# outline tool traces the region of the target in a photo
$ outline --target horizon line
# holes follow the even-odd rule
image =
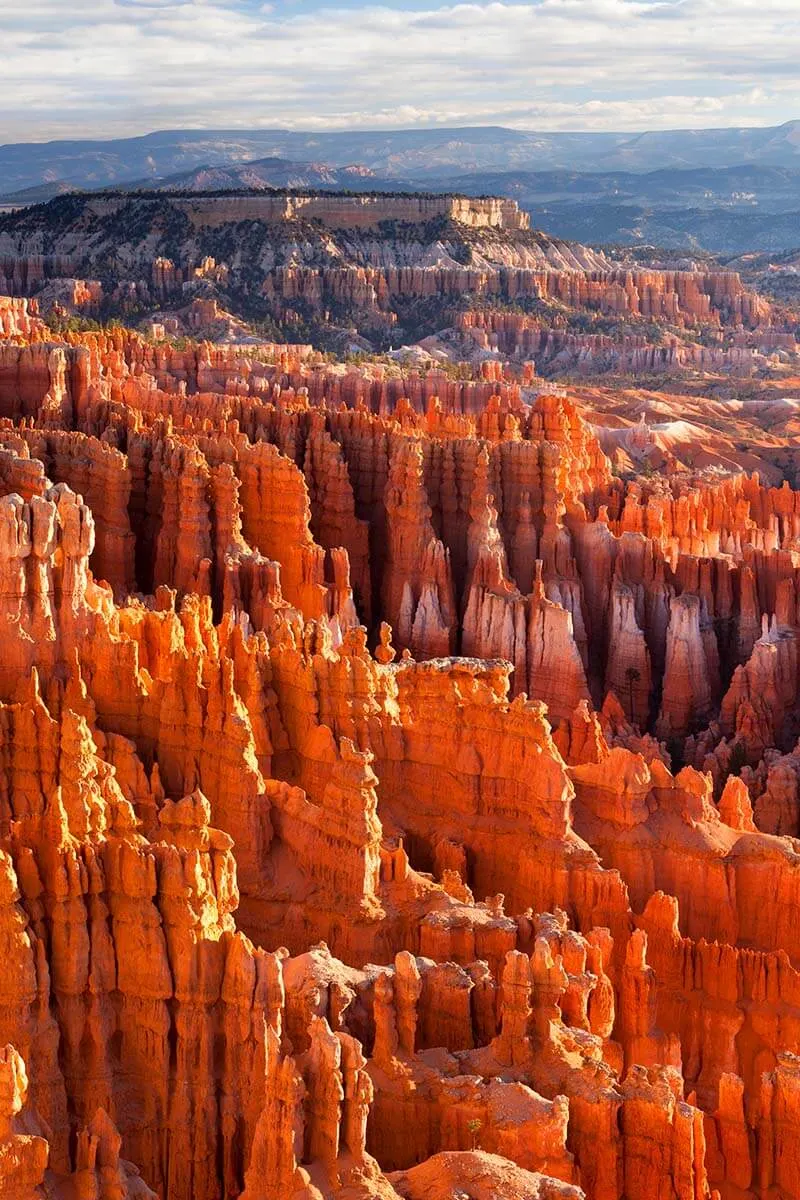
[[[0,150],[16,146],[42,146],[67,143],[131,141],[164,135],[187,134],[226,134],[230,133],[314,135],[324,137],[347,135],[393,134],[487,130],[498,130],[521,135],[602,137],[713,133],[742,130],[776,130],[800,122],[800,117],[791,117],[776,124],[743,124],[696,126],[678,126],[666,128],[624,129],[549,129],[503,125],[495,123],[459,125],[377,126],[367,128],[347,126],[337,129],[300,128],[289,126],[272,126],[234,125],[214,127],[188,125],[162,129],[150,129],[140,133],[78,136],[20,140],[0,143]]]

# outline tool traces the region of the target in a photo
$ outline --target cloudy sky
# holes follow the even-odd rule
[[[501,124],[523,128],[616,130],[773,124],[800,116],[800,0],[560,0],[443,4],[436,0],[373,3],[357,0],[81,0],[0,0],[0,142],[71,136],[118,136],[168,128],[289,127],[303,129],[406,127],[440,124]]]

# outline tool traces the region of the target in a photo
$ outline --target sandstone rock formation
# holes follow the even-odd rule
[[[384,351],[413,342],[412,355],[471,361],[479,371],[504,371],[504,363],[550,375],[565,371],[591,375],[612,371],[641,375],[713,373],[755,377],[772,364],[797,361],[796,322],[781,308],[748,288],[736,272],[688,265],[682,270],[623,265],[598,250],[530,230],[528,215],[511,199],[444,195],[269,192],[182,193],[170,190],[147,195],[142,192],[63,196],[29,215],[23,210],[0,218],[0,293],[32,297],[59,319],[148,316],[150,331],[157,337],[200,334],[216,341],[252,339],[253,322],[280,330],[285,342],[300,342],[311,329],[327,331],[331,345]]]
[[[33,306],[5,303],[0,393],[0,946],[0,1196],[22,1200],[252,1200],[459,1197],[613,1200],[783,1200],[799,1196],[800,844],[798,667],[800,492],[745,473],[619,476],[574,397],[547,390],[526,398],[518,381],[340,371],[300,349],[157,345],[121,328],[47,341]]]

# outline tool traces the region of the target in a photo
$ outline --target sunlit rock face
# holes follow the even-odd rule
[[[0,1198],[12,1200],[285,1200],[289,1197],[649,1200],[799,1196],[800,920],[798,695],[799,494],[742,472],[619,477],[573,395],[525,395],[514,377],[470,380],[340,369],[303,349],[156,345],[122,329],[54,340],[30,305],[0,301],[0,945]],[[650,445],[637,417],[633,445]]]

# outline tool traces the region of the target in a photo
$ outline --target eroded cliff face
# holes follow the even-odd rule
[[[782,353],[789,358],[797,353],[795,334],[774,325],[769,304],[745,288],[739,278],[731,274],[633,272],[596,274],[585,281],[554,276],[542,284],[542,296],[568,304],[582,313],[619,319],[621,328],[611,332],[583,332],[568,328],[565,316],[546,319],[501,307],[487,307],[458,313],[453,323],[461,356],[474,359],[488,353],[518,362],[534,361],[540,374],[556,378],[565,372],[590,376],[608,373],[640,377],[694,373],[748,376],[769,367],[770,356]],[[649,323],[649,329],[636,332],[622,323],[633,318]],[[702,328],[702,341],[692,337]]]
[[[222,284],[232,280],[242,290],[272,286],[287,299],[303,295],[305,299],[358,300],[353,291],[362,288],[380,308],[389,295],[446,294],[463,287],[469,275],[463,271],[465,257],[489,291],[507,288],[520,294],[535,284],[535,271],[602,271],[610,265],[604,253],[530,230],[529,216],[512,200],[498,197],[471,198],[445,195],[269,192],[183,195],[165,193],[147,195],[132,193],[60,197],[35,213],[13,212],[0,217],[0,290],[11,295],[28,295],[61,281],[81,277],[101,280],[107,294],[117,288],[131,300],[175,296],[198,282]],[[96,301],[91,284],[85,301]],[[499,278],[503,268],[509,270],[509,281]]]
[[[599,250],[529,229],[528,217],[509,199],[404,194],[346,195],[285,192],[184,194],[69,194],[40,207],[0,216],[0,293],[38,298],[43,311],[139,321],[146,315],[163,332],[238,342],[268,328],[287,341],[311,341],[342,353],[354,349],[387,352],[399,346],[453,361],[535,362],[539,372],[717,373],[748,375],[797,359],[796,319],[746,286],[737,272],[623,265]]]
[[[331,229],[379,229],[381,222],[394,221],[421,225],[437,219],[454,220],[470,228],[493,228],[515,231],[527,230],[530,226],[529,215],[521,211],[515,201],[496,197],[476,198],[449,195],[381,194],[344,195],[333,193],[289,193],[282,194],[238,194],[191,197],[170,196],[166,203],[177,212],[186,213],[194,226],[199,227],[232,224],[247,220],[273,224],[302,220],[318,222]],[[117,213],[129,203],[125,198],[104,197],[90,200],[87,208],[95,221]]]
[[[0,1197],[70,1200],[254,1200],[446,1197],[731,1200],[800,1197],[800,842],[798,719],[799,494],[744,475],[620,480],[572,399],[545,393],[528,405],[515,384],[483,380],[426,393],[436,379],[391,380],[321,368],[292,352],[156,348],[121,330],[50,344],[26,303],[1,305],[12,368],[0,377],[0,945]]]

